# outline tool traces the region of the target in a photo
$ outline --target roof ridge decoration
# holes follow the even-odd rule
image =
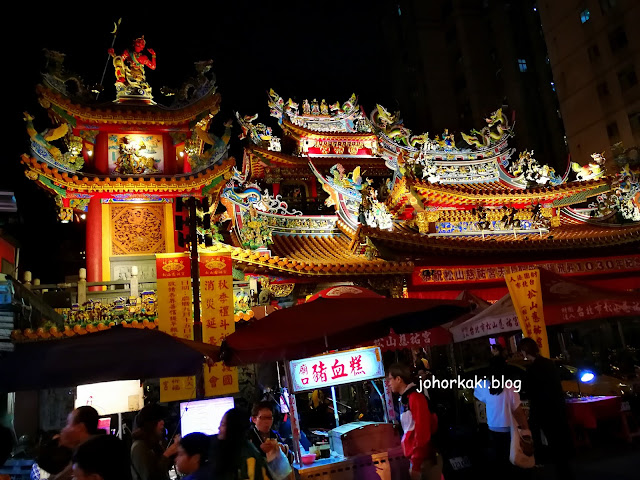
[[[510,162],[507,169],[508,173],[512,176],[509,183],[524,188],[549,185],[554,186],[560,185],[566,181],[569,172],[568,169],[564,177],[560,177],[555,173],[555,169],[546,165],[542,165],[535,159],[533,150],[529,151],[520,152],[518,159]]]
[[[252,207],[261,212],[277,215],[300,216],[304,214],[301,211],[295,210],[290,211],[287,203],[283,201],[281,195],[274,196],[270,194],[267,188],[261,191],[260,186],[254,182],[247,182],[247,175],[238,171],[236,167],[233,167],[233,175],[229,180],[223,190],[222,196],[241,206],[243,208],[250,208]]]
[[[137,106],[154,105],[164,111],[181,110],[216,92],[216,77],[212,70],[213,60],[209,60],[194,62],[195,75],[189,78],[178,88],[162,87],[159,91],[166,97],[174,97],[169,106],[154,103],[151,93],[151,88],[147,83],[144,68],[155,64],[153,50],[147,49],[147,54],[136,52],[135,47],[131,53],[127,49],[120,55],[116,55],[115,51],[109,51],[114,67],[116,91],[117,98],[114,102]],[[44,86],[65,98],[73,99],[73,103],[81,105],[102,105],[109,109],[110,102],[106,104],[99,100],[101,92],[105,89],[102,85],[87,86],[78,74],[66,71],[64,67],[65,53],[44,49],[46,71],[42,75]],[[127,64],[134,58],[141,66],[142,70],[138,71]],[[130,55],[124,60],[125,52]],[[118,81],[124,77],[124,82]]]
[[[611,183],[611,189],[597,196],[595,202],[588,204],[590,208],[596,209],[599,215],[607,218],[614,214],[617,219],[620,223],[640,222],[640,163],[636,161],[636,164],[632,166],[628,163],[615,175]]]
[[[258,114],[242,116],[236,111],[235,114],[237,120],[243,132],[239,136],[240,141],[248,138],[254,144],[266,148],[271,151],[281,152],[281,147],[280,138],[274,135],[271,128],[262,123],[252,124],[258,118]]]
[[[116,102],[121,103],[131,103],[156,104],[153,101],[152,90],[146,79],[145,71],[145,67],[155,71],[156,67],[156,54],[154,50],[146,47],[146,42],[143,35],[133,41],[131,49],[125,49],[120,55],[116,55],[115,51],[112,47],[107,51],[112,58],[116,80],[115,84],[116,90]],[[146,48],[147,53],[143,52]]]
[[[80,171],[84,165],[84,159],[82,155],[83,142],[81,137],[73,135],[72,128],[67,123],[63,123],[53,128],[47,129],[42,132],[38,132],[33,123],[34,117],[27,112],[24,112],[24,119],[26,123],[26,128],[30,138],[30,151],[36,158],[48,164],[52,167],[65,172],[72,173]],[[62,153],[60,149],[51,143],[51,142],[62,139],[67,148],[66,152]]]
[[[372,180],[368,178],[363,182],[359,165],[352,172],[346,173],[344,167],[340,164],[333,165],[330,170],[331,176],[323,176],[310,160],[309,162],[310,168],[321,184],[324,191],[329,195],[325,202],[325,206],[334,206],[338,217],[346,223],[348,227],[355,231],[361,223],[370,227],[388,230],[393,229],[393,217],[389,212],[386,205],[378,200],[376,191],[372,186]]]
[[[314,98],[310,103],[306,98],[302,105],[302,113],[299,113],[299,105],[290,98],[287,102],[270,88],[268,104],[271,116],[278,119],[278,123],[282,125],[286,117],[292,124],[316,132],[339,133],[372,133],[372,127],[357,102],[357,97],[355,93],[346,101],[341,106],[339,100],[329,106],[324,98],[320,103]]]

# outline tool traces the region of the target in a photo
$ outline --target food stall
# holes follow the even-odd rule
[[[264,319],[250,324],[227,337],[221,346],[220,357],[226,365],[232,366],[280,361],[285,360],[285,372],[290,401],[289,410],[296,462],[294,466],[300,479],[365,480],[376,478],[387,480],[408,478],[409,463],[402,454],[399,431],[393,426],[394,412],[392,401],[384,381],[379,388],[387,416],[385,421],[372,425],[355,424],[338,425],[328,432],[328,437],[341,438],[343,455],[338,442],[334,440],[334,454],[331,456],[331,441],[329,447],[329,458],[318,459],[309,465],[304,465],[300,443],[300,410],[296,404],[296,394],[312,391],[318,387],[327,389],[367,381],[379,381],[384,375],[381,349],[375,346],[349,350],[354,346],[385,337],[393,330],[399,335],[427,330],[469,313],[470,307],[467,301],[447,300],[383,298],[322,298],[274,312]],[[344,448],[345,434],[348,442],[357,437],[370,437],[368,430],[384,432],[379,446],[363,445]],[[351,355],[355,356],[353,367]]]
[[[400,444],[401,434],[398,423],[394,423],[395,415],[391,393],[384,379],[385,373],[380,347],[373,346],[333,352],[287,362],[287,378],[290,389],[290,412],[296,461],[294,465],[299,479],[316,478],[330,478],[334,480],[347,480],[377,478],[382,480],[403,479],[408,476],[409,465],[403,454]],[[336,426],[327,433],[327,440],[311,447],[307,453],[300,444],[300,427],[299,410],[296,403],[296,394],[330,387]],[[384,406],[384,422],[356,421],[340,425],[338,413],[338,402],[335,386],[371,381]],[[375,380],[382,379],[382,389],[376,385]]]

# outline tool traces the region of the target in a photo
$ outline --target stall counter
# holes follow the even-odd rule
[[[312,465],[301,465],[294,463],[297,478],[301,480],[311,479],[318,480],[367,480],[374,478],[381,480],[409,480],[409,460],[403,456],[402,447],[397,447],[378,453],[345,457],[333,454],[330,458],[316,460]]]

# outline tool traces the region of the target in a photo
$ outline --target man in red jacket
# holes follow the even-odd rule
[[[410,459],[410,472],[412,480],[440,480],[443,466],[441,457],[432,444],[432,435],[437,427],[437,417],[430,412],[426,396],[417,391],[417,386],[411,380],[410,370],[408,366],[397,363],[390,366],[388,370],[387,380],[390,388],[394,393],[400,394],[401,408],[401,422],[404,433],[402,440],[404,455]]]

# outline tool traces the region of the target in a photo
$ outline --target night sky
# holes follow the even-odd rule
[[[165,100],[159,91],[162,86],[177,87],[195,72],[192,62],[212,59],[223,107],[211,126],[214,133],[222,133],[222,123],[237,110],[243,115],[259,113],[259,120],[279,130],[267,107],[267,91],[272,88],[285,98],[291,97],[301,102],[303,98],[344,102],[354,91],[368,113],[377,103],[391,104],[390,71],[385,66],[386,48],[381,42],[381,18],[398,11],[393,1],[364,1],[296,3],[290,6],[285,2],[264,3],[244,2],[208,2],[212,6],[172,3],[170,8],[147,7],[152,13],[128,14],[133,10],[140,10],[142,4],[96,4],[89,7],[52,7],[37,11],[33,4],[22,3],[17,13],[4,21],[20,28],[4,28],[4,49],[10,54],[5,67],[5,99],[10,105],[3,116],[11,134],[5,137],[8,149],[3,160],[5,171],[0,177],[2,190],[15,191],[20,217],[19,225],[5,229],[19,240],[21,248],[20,271],[31,270],[43,283],[64,281],[64,275],[73,275],[84,262],[79,254],[84,248],[84,225],[58,224],[53,198],[25,178],[19,156],[28,151],[28,139],[22,113],[27,110],[36,118],[35,125],[39,132],[50,126],[43,108],[37,104],[35,91],[44,63],[43,48],[66,53],[65,69],[79,74],[87,85],[99,83],[108,57],[107,50],[111,45],[113,25],[121,16],[122,22],[115,43],[116,53],[129,47],[132,40],[141,34],[157,55],[157,71],[147,71],[147,78],[159,103]],[[109,60],[105,77],[102,98],[109,100],[115,98],[113,67]],[[241,159],[241,144],[237,137],[240,128],[234,123],[231,153]]]

